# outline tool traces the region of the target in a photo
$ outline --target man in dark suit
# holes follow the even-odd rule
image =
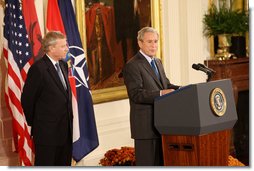
[[[154,126],[154,111],[153,113],[154,105],[154,99],[160,96],[171,92],[180,87],[172,84],[171,84],[166,76],[162,65],[161,60],[155,57],[158,47],[159,34],[154,28],[148,27],[143,27],[138,33],[138,44],[141,50],[125,65],[123,74],[125,85],[126,85],[129,98],[130,106],[130,115],[131,137],[134,139],[135,145],[136,165],[141,166],[156,166],[163,165],[163,156],[162,151],[161,136]]]
[[[72,113],[71,92],[70,85],[68,79],[68,66],[63,60],[66,56],[68,50],[66,38],[62,33],[53,31],[46,34],[42,42],[43,48],[46,54],[39,60],[37,61],[30,67],[25,84],[23,88],[23,92],[21,97],[21,101],[23,109],[28,125],[31,126],[31,135],[33,138],[35,146],[35,165],[42,166],[65,166],[71,165],[72,151],[72,125],[73,117]]]

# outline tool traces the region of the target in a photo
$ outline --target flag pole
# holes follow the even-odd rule
[[[80,35],[81,40],[83,47],[83,48],[85,51],[85,56],[87,56],[86,49],[87,45],[86,47],[86,30],[85,21],[86,23],[85,18],[85,5],[84,0],[76,0],[75,6],[76,12],[76,16],[78,28]]]

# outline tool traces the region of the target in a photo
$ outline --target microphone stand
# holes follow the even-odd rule
[[[211,79],[213,75],[213,72],[209,72],[208,74],[207,72],[207,80],[206,80],[208,83]]]
[[[206,73],[207,75],[207,80],[205,81],[209,82],[210,81],[212,77],[215,72],[215,71],[211,69],[206,67],[205,65],[199,63],[197,64],[193,64],[192,67],[193,69],[202,71]]]

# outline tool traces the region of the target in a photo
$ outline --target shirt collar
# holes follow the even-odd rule
[[[139,52],[144,56],[149,63],[151,63],[151,62],[154,58],[153,56],[152,58],[150,57],[140,50]]]
[[[46,53],[47,56],[50,60],[55,67],[55,64],[58,63],[58,61],[56,61],[53,59],[47,54]]]

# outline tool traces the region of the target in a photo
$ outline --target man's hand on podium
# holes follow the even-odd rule
[[[161,90],[161,96],[172,92],[175,90],[173,89],[164,89],[166,90]]]

